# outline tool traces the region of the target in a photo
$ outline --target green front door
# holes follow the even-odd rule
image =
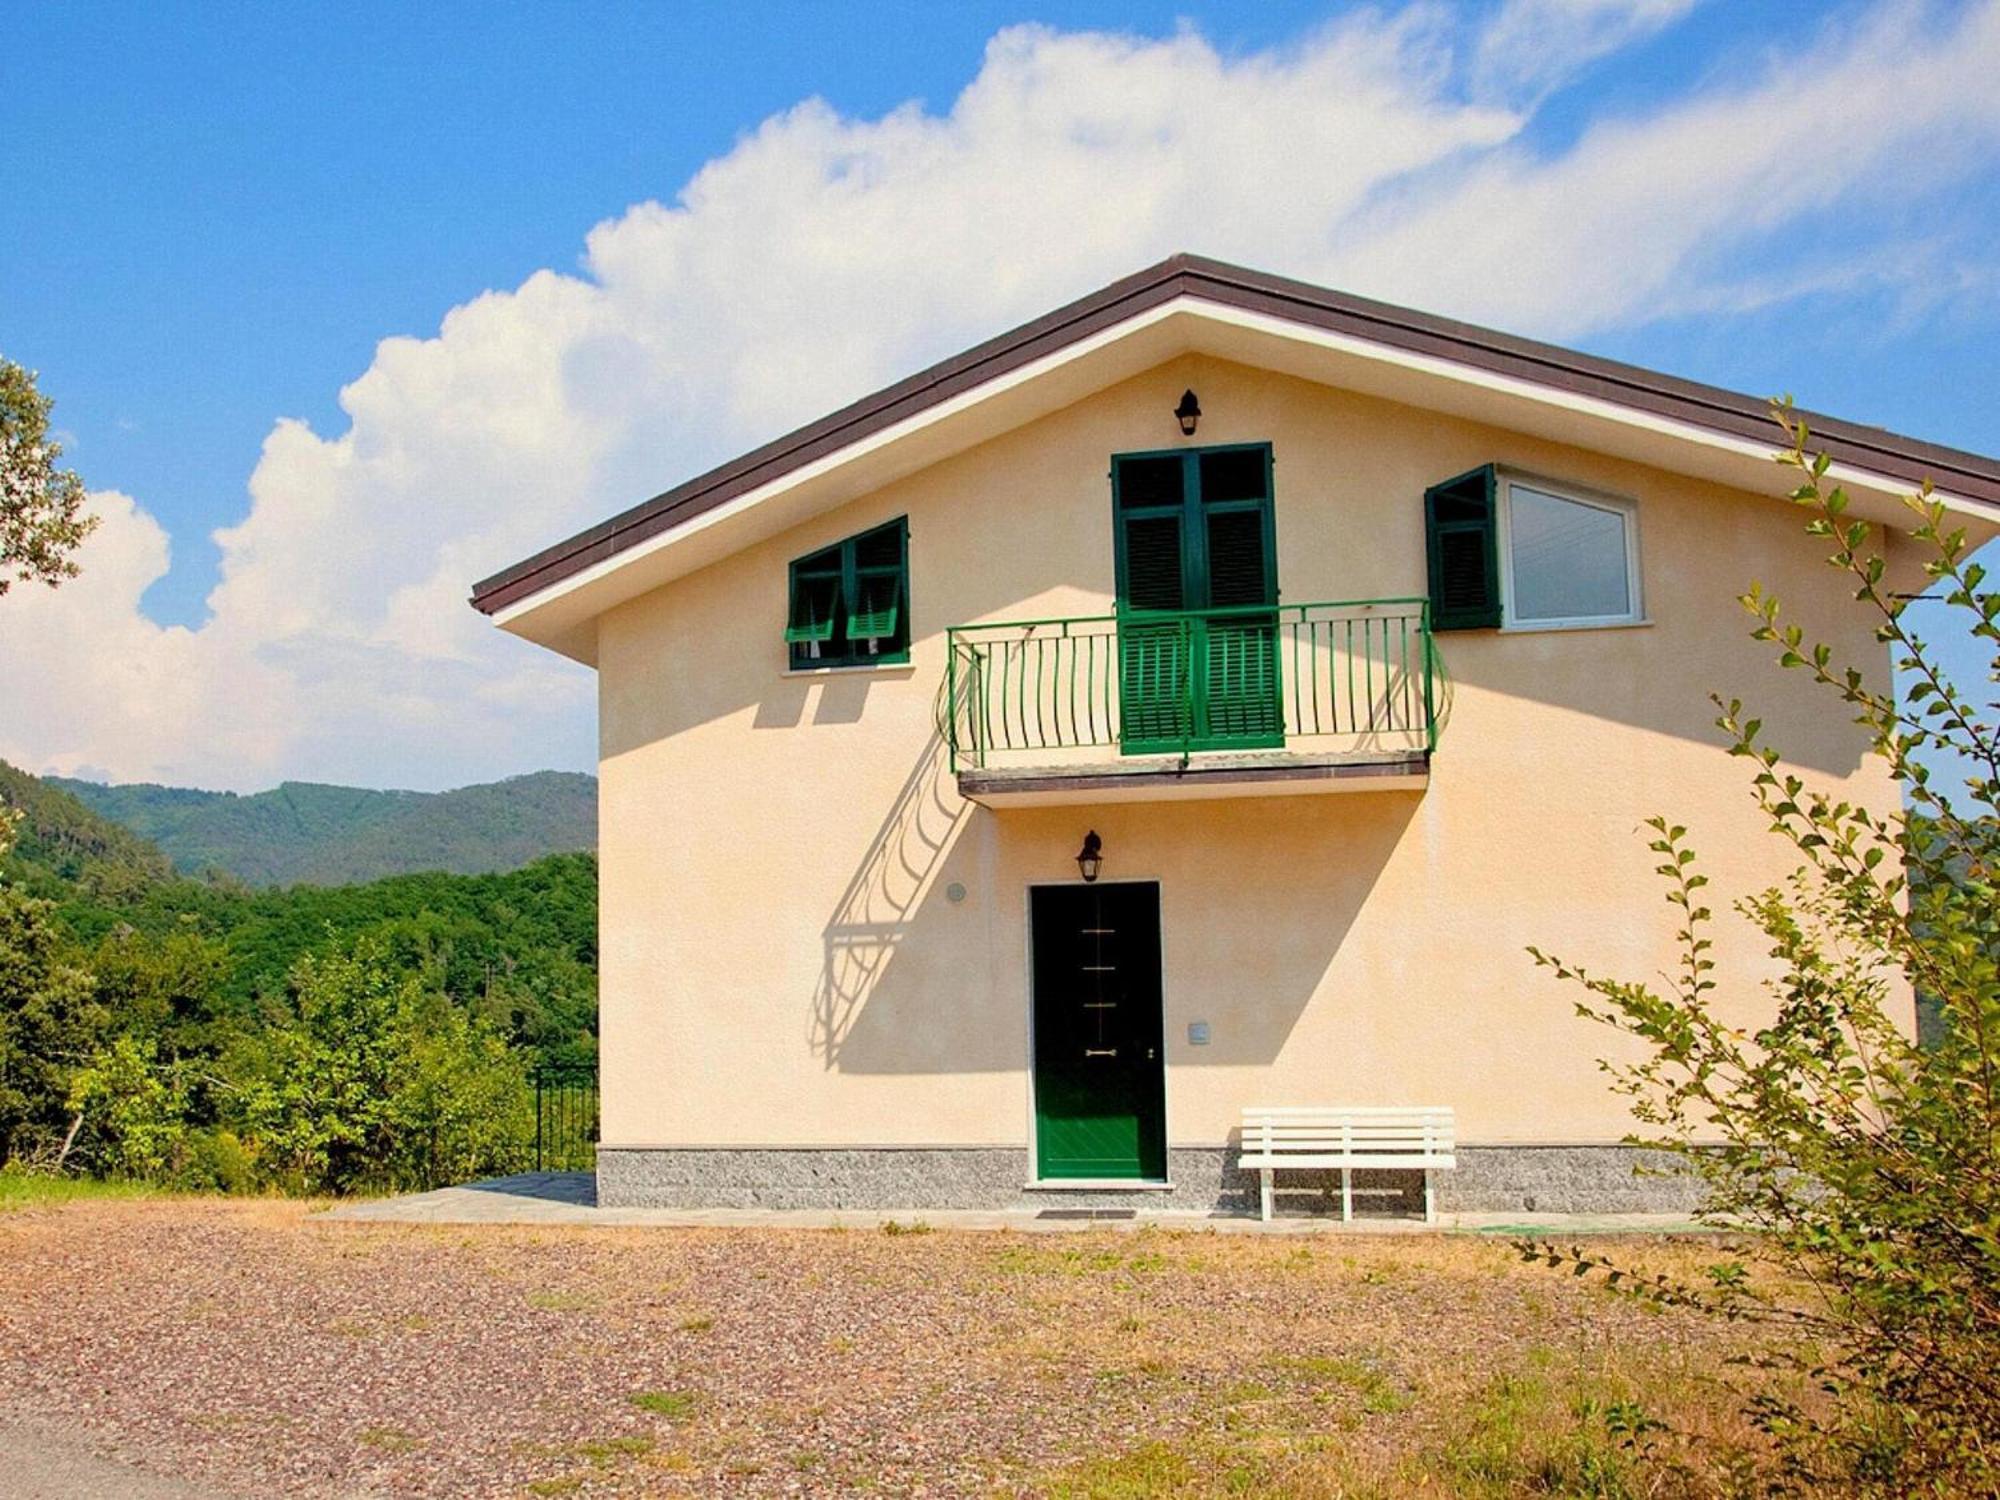
[[[1272,454],[1266,443],[1115,456],[1112,469],[1120,647],[1121,747],[1125,753],[1156,753],[1190,749],[1246,749],[1283,745],[1277,617],[1260,609],[1278,603],[1272,497]]]
[[[1038,1178],[1164,1180],[1166,1168],[1159,886],[1151,883],[1119,883],[1033,887],[1031,893],[1033,1044]]]

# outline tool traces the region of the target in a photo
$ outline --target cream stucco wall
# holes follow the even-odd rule
[[[1072,856],[1086,827],[1104,835],[1107,877],[1162,882],[1170,1143],[1221,1143],[1246,1103],[1449,1103],[1468,1142],[1617,1141],[1629,1124],[1595,1064],[1616,1039],[1573,1016],[1571,996],[1529,961],[1530,942],[1618,974],[1648,978],[1670,965],[1669,926],[1640,822],[1660,811],[1689,826],[1722,898],[1767,887],[1789,868],[1712,725],[1711,689],[1750,698],[1804,773],[1886,810],[1895,795],[1841,713],[1752,642],[1733,597],[1754,577],[1870,669],[1885,665],[1861,618],[1782,503],[1202,357],[1163,366],[618,608],[600,620],[603,1136],[608,1145],[1024,1144],[1029,1133],[1026,887],[1075,877]],[[1292,602],[1424,593],[1423,488],[1489,460],[1637,501],[1648,625],[1624,629],[1441,635],[1456,694],[1427,790],[992,811],[959,800],[934,727],[948,624],[1110,611],[1114,598],[1108,455],[1172,442],[1171,406],[1190,384],[1204,405],[1198,444],[1269,440],[1275,447],[1280,585]],[[853,673],[789,675],[782,638],[788,560],[879,521],[909,515],[914,641],[910,666]],[[1755,1005],[1764,944],[1726,916],[1718,957],[1736,1003]],[[1209,1022],[1210,1045],[1187,1044],[1194,1020]]]

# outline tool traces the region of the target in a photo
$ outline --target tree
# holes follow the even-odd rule
[[[53,919],[54,904],[28,896],[10,882],[0,878],[0,1159],[58,1160],[74,1131],[68,1127],[68,1100],[74,1073],[89,1061],[106,1023],[103,1008],[96,1001],[92,976],[67,960],[63,936]],[[10,808],[0,807],[0,856],[11,847],[18,817]]]
[[[94,1165],[114,1175],[140,1179],[162,1178],[178,1166],[189,1137],[187,1086],[183,1068],[159,1061],[154,1043],[123,1032],[72,1079],[69,1102],[77,1120],[96,1122],[89,1154]]]
[[[83,515],[84,485],[76,472],[56,467],[63,449],[49,435],[48,418],[54,402],[38,390],[34,373],[0,357],[0,597],[16,582],[38,581],[53,587],[78,573],[72,554],[98,523],[98,517]]]
[[[523,1058],[489,1025],[472,1017],[393,960],[381,937],[367,936],[300,959],[291,973],[291,1015],[246,1041],[226,1066],[238,1104],[229,1122],[279,1185],[305,1192],[348,1192],[366,1188],[421,1187],[523,1166],[533,1131],[532,1095]]]
[[[1814,791],[1788,770],[1739,702],[1720,703],[1718,724],[1750,767],[1754,796],[1801,863],[1786,887],[1746,895],[1736,905],[1767,937],[1781,969],[1770,1023],[1748,1035],[1719,1019],[1715,1002],[1727,983],[1713,960],[1705,879],[1681,826],[1655,818],[1653,844],[1679,929],[1680,964],[1662,988],[1603,977],[1536,951],[1535,958],[1588,991],[1578,1011],[1641,1041],[1641,1061],[1608,1066],[1648,1133],[1634,1142],[1676,1152],[1704,1184],[1712,1223],[1755,1230],[1746,1254],[1776,1277],[1724,1261],[1703,1286],[1640,1278],[1608,1257],[1524,1243],[1523,1254],[1582,1273],[1597,1272],[1650,1298],[1782,1329],[1764,1366],[1796,1377],[1751,1392],[1751,1413],[1777,1442],[1769,1487],[1809,1493],[1960,1494],[2000,1492],[2000,875],[2000,730],[1992,711],[1945,675],[1913,621],[1963,629],[1992,653],[1992,679],[2000,682],[2000,599],[1927,486],[1909,501],[1930,584],[1921,616],[1894,590],[1873,527],[1852,517],[1803,421],[1779,406],[1800,484],[1794,494],[1909,686],[1902,695],[1785,622],[1778,600],[1754,587],[1742,600],[1782,667],[1807,673],[1852,714],[1903,789],[1909,812],[1885,816]],[[1903,1029],[1901,1000],[1915,990],[1938,1021],[1927,1045]],[[1972,767],[1960,788],[1935,784],[1932,763]]]

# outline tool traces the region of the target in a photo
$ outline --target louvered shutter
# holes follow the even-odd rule
[[[1188,635],[1182,620],[1152,623],[1127,618],[1120,626],[1122,737],[1129,746],[1148,744],[1173,745],[1185,739],[1189,728]],[[1121,523],[1126,586],[1122,602],[1131,611],[1178,611],[1185,607],[1181,516],[1167,515],[1124,516]]]
[[[1177,515],[1126,517],[1123,522],[1125,571],[1125,587],[1121,602],[1129,610],[1182,610],[1186,605],[1183,568],[1182,519]]]
[[[786,636],[793,668],[872,664],[907,660],[909,637],[909,596],[907,522],[904,517],[792,562]]]
[[[836,547],[797,561],[792,565],[789,609],[785,640],[792,645],[816,645],[830,641],[835,633],[841,599],[841,550]]]
[[[1218,609],[1276,604],[1268,449],[1260,448],[1210,451],[1199,455],[1199,483],[1206,544],[1205,563],[1208,607]],[[1278,624],[1275,616],[1212,617],[1203,624],[1200,641],[1206,742],[1268,743],[1282,732],[1278,672]]]
[[[1271,604],[1276,603],[1268,568],[1264,509],[1230,509],[1206,513],[1208,592],[1208,605],[1214,608]]]
[[[1136,611],[1181,611],[1187,607],[1183,463],[1179,454],[1119,460],[1114,469],[1120,615]],[[1188,627],[1181,619],[1157,622],[1124,617],[1119,627],[1121,741],[1128,751],[1175,748],[1186,741],[1190,728],[1190,663]]]
[[[1432,625],[1438,630],[1497,628],[1502,622],[1494,468],[1488,465],[1427,489],[1425,496],[1425,518]]]
[[[906,576],[904,526],[900,520],[855,538],[853,544],[855,585],[846,626],[846,636],[851,642],[892,640],[897,637]]]

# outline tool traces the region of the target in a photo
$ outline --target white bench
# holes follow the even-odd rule
[[[1340,1169],[1342,1176],[1342,1219],[1352,1220],[1352,1172],[1356,1169],[1421,1169],[1424,1173],[1425,1221],[1435,1222],[1431,1190],[1431,1171],[1455,1168],[1455,1126],[1452,1108],[1354,1108],[1246,1108],[1243,1113],[1240,1166],[1261,1174],[1261,1218],[1272,1219],[1274,1171],[1285,1169]]]

